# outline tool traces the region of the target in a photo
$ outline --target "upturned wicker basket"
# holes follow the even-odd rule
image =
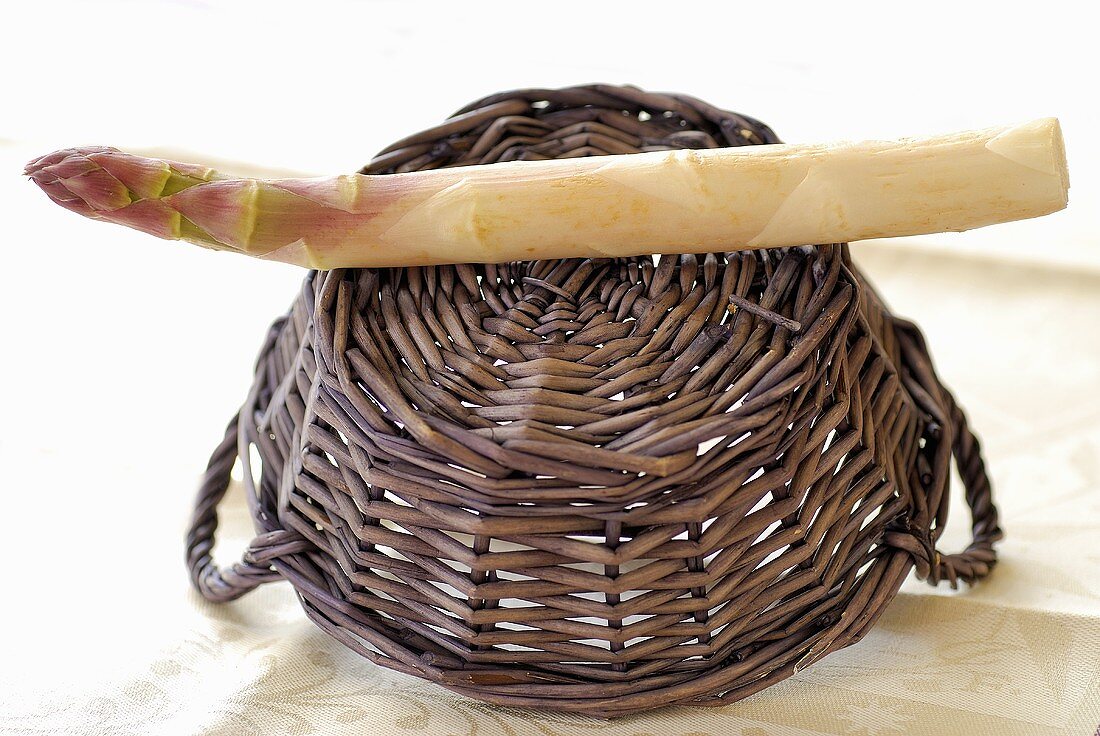
[[[912,323],[893,317],[850,259],[846,244],[682,256],[310,272],[288,315],[274,323],[261,350],[252,389],[209,463],[186,546],[193,583],[208,600],[228,601],[269,580],[289,580],[310,619],[339,641],[375,662],[491,703],[614,716],[670,704],[720,705],[743,698],[862,638],[912,569],[931,582],[973,581],[989,573],[1001,534],[978,444],[935,372],[921,334]],[[518,90],[480,99],[437,127],[399,141],[379,154],[363,172],[384,173],[496,162],[778,142],[767,125],[682,95],[652,94],[634,88],[590,86],[558,90]],[[222,570],[211,560],[219,504],[238,461],[258,535],[239,563]],[[935,546],[947,516],[953,453],[973,516],[973,543],[960,554],[940,554]]]

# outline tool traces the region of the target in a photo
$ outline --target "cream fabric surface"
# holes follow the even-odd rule
[[[49,385],[50,395],[9,391],[10,416],[66,416],[66,400],[78,406],[75,418],[105,411],[101,427],[59,422],[55,443],[5,429],[3,463],[14,486],[2,548],[8,572],[0,679],[0,734],[449,734],[465,736],[708,736],[784,734],[998,734],[1093,734],[1100,723],[1100,342],[1100,273],[934,255],[912,246],[862,244],[855,254],[894,308],[921,321],[944,379],[954,388],[984,442],[1007,537],[992,579],[954,594],[911,580],[865,640],[740,703],[708,709],[674,708],[613,721],[490,707],[361,660],[307,622],[286,582],[270,585],[231,605],[209,606],[189,589],[182,561],[182,532],[197,473],[232,407],[173,433],[163,411],[185,413],[189,390],[201,404],[203,377],[156,402],[158,374],[201,342],[197,332],[119,336],[96,332],[74,311],[56,332],[84,352],[84,375],[73,364],[38,358],[59,353],[51,338],[24,334],[29,386]],[[234,492],[225,505],[219,555],[228,562],[252,534],[240,492]],[[943,549],[955,549],[966,543],[966,511],[957,487]],[[235,366],[229,394],[247,384],[247,366]],[[129,380],[134,394],[97,395],[97,381],[116,391]],[[122,352],[116,362],[91,358],[109,346]],[[136,286],[138,299],[157,299],[155,286]],[[146,424],[147,431],[123,431],[131,416]],[[259,342],[261,333],[236,338]]]

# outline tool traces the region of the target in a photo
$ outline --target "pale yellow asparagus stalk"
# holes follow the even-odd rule
[[[1066,207],[1069,186],[1059,121],[1049,117],[1019,125],[933,137],[823,145],[769,145],[487,165],[391,175],[349,175],[311,179],[228,178],[206,167],[135,156],[104,148],[66,149],[29,163],[26,172],[59,204],[90,217],[128,225],[155,235],[315,268],[366,267],[718,251],[824,243],[957,231],[1048,214]]]

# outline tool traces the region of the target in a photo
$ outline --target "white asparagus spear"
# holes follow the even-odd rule
[[[824,243],[957,231],[1048,214],[1066,207],[1069,183],[1059,121],[1046,117],[1019,125],[932,137],[819,145],[769,145],[473,166],[393,175],[349,175],[311,179],[230,178],[206,167],[135,156],[104,148],[66,149],[29,163],[26,171],[55,201],[86,216],[128,225],[155,235],[315,268],[400,266],[545,258],[623,256],[657,253],[692,253]]]

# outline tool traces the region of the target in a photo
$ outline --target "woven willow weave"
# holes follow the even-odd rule
[[[489,702],[613,716],[673,703],[715,705],[742,698],[863,637],[912,568],[929,581],[973,581],[989,572],[1000,532],[978,445],[949,393],[940,385],[918,329],[890,315],[839,244],[818,247],[652,258],[561,261],[310,273],[288,316],[274,323],[259,358],[254,386],[210,463],[187,544],[194,585],[210,600],[228,601],[269,580],[290,580],[308,616],[330,635],[375,662]],[[778,142],[766,125],[684,96],[592,85],[564,90],[525,90],[483,98],[441,125],[386,148],[364,171],[382,173],[504,161]],[[211,561],[217,507],[238,459],[258,534],[241,563],[221,570]],[[962,554],[942,555],[934,548],[946,518],[953,453],[973,512],[974,543]]]

